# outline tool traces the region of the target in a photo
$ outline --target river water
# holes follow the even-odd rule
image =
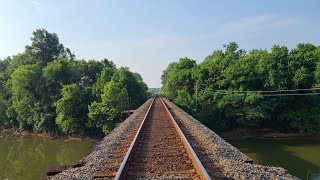
[[[87,151],[94,146],[95,142],[87,140],[65,142],[64,139],[51,140],[45,137],[32,136],[22,137],[17,137],[13,138],[10,134],[0,133],[0,180],[4,179],[9,180],[28,180],[39,179],[45,176],[48,167],[59,165],[72,165],[85,155]],[[273,166],[280,166],[285,168],[292,174],[304,179],[320,179],[320,140],[289,140],[283,141],[261,140],[235,141],[234,140],[229,142],[253,159],[255,164],[259,164]]]
[[[51,140],[45,137],[32,136],[22,137],[13,137],[9,134],[4,133],[0,133],[0,180],[4,179],[7,180],[29,180],[40,179],[41,177],[45,177],[48,167],[52,166],[63,165],[72,165],[85,155],[88,150],[95,144],[95,142],[87,140],[65,142],[65,140],[61,139]]]
[[[320,140],[276,140],[278,141],[270,140],[257,140],[235,141],[234,140],[229,142],[236,147],[248,156],[253,159],[255,164],[259,164],[273,166],[278,166],[282,167],[286,169],[292,174],[302,179],[320,179]]]

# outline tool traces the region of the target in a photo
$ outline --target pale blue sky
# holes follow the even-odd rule
[[[6,0],[0,0],[0,59],[23,51],[26,44],[30,44],[31,32],[38,28],[45,28],[50,32],[57,33],[62,43],[73,51],[78,59],[98,59],[107,58],[115,62],[118,67],[127,66],[133,71],[140,73],[149,87],[161,87],[160,78],[162,72],[170,62],[186,56],[200,62],[208,55],[217,49],[221,49],[222,45],[235,40],[241,48],[248,50],[255,48],[269,49],[273,44],[285,45],[293,49],[299,42],[309,42],[320,46],[320,0],[270,0],[266,1],[258,0],[226,0],[222,1],[210,0],[195,1],[187,0],[161,0],[157,1],[145,0],[128,1],[116,0],[112,1],[106,0]]]

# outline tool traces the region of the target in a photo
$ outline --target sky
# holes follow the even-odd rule
[[[95,59],[100,60],[104,58],[111,60],[119,67],[123,66],[129,67],[131,71],[139,73],[149,87],[161,87],[161,74],[170,62],[177,61],[181,58],[188,57],[195,60],[199,63],[215,50],[222,49],[222,45],[232,41],[237,42],[240,48],[248,51],[254,49],[269,49],[274,45],[284,45],[292,49],[299,43],[309,42],[317,46],[320,46],[320,0],[270,0],[266,1],[256,0],[203,0],[199,1],[191,0],[160,0],[156,1],[144,0],[129,1],[119,0],[29,0],[0,0],[0,59],[23,52],[25,45],[31,44],[30,39],[34,30],[44,27],[47,31],[57,33],[60,41],[66,47],[70,48],[75,54],[77,59]]]

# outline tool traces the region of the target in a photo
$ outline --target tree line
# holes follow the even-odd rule
[[[320,86],[320,46],[315,46],[309,43],[303,44],[298,44],[295,49],[290,50],[284,46],[274,45],[270,51],[261,49],[254,49],[247,53],[245,50],[239,48],[235,42],[232,42],[223,46],[223,50],[217,50],[205,58],[201,63],[197,64],[195,60],[190,59],[186,57],[181,59],[177,62],[170,63],[163,73],[161,78],[163,87],[162,86],[161,93],[212,129],[219,131],[224,131],[231,130],[235,128],[265,128],[279,130],[285,132],[298,132],[319,133],[320,127],[320,89],[316,89]]]
[[[69,48],[65,48],[63,44],[60,44],[57,34],[51,33],[44,29],[38,29],[33,32],[31,45],[27,45],[24,52],[10,56],[0,61],[0,128],[16,128],[21,130],[25,130],[41,132],[47,132],[57,135],[65,134],[70,135],[97,135],[110,132],[119,122],[121,111],[131,108],[137,108],[146,100],[147,96],[146,92],[148,88],[139,74],[132,72],[127,68],[123,67],[119,68],[111,61],[104,59],[100,61],[94,60],[76,60],[74,55]]]

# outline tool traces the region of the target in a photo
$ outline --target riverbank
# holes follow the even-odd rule
[[[230,130],[232,131],[218,133],[222,138],[230,140],[320,140],[320,134],[302,133],[296,133],[288,132],[286,133],[273,130],[269,129],[243,129],[237,128],[239,129]]]
[[[84,140],[89,141],[98,142],[103,139],[104,136],[69,136],[65,135],[59,136],[53,135],[49,133],[45,132],[40,132],[42,133],[37,132],[33,132],[25,130],[18,130],[14,128],[9,128],[5,129],[0,129],[0,134],[7,134],[13,137],[26,137],[31,136],[42,137],[50,139],[61,139],[65,141],[65,142],[76,141],[80,141]]]

